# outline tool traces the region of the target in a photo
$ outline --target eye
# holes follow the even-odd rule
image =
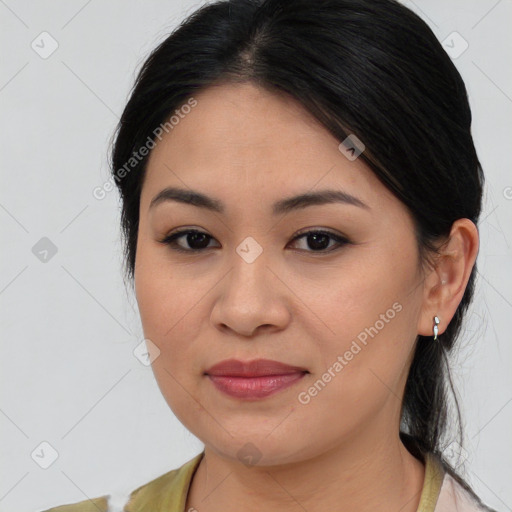
[[[168,235],[163,240],[159,240],[160,243],[171,246],[172,249],[180,252],[187,253],[200,252],[207,247],[210,240],[213,240],[213,237],[201,231],[193,229],[188,229],[175,232]],[[185,241],[192,248],[184,248],[177,243],[181,239],[186,236]]]
[[[206,233],[195,229],[185,229],[170,234],[158,242],[170,246],[174,250],[185,253],[195,253],[202,252],[207,249],[210,241],[215,239]],[[311,250],[306,250],[306,252],[331,252],[351,242],[348,239],[340,235],[324,230],[311,230],[302,233],[293,238],[292,242],[299,240],[304,239]],[[182,246],[177,242],[182,239],[188,244],[188,248]],[[335,241],[334,247],[330,245],[330,241]]]
[[[319,252],[328,253],[338,249],[342,246],[350,243],[348,239],[340,235],[324,230],[311,230],[301,233],[293,239],[292,242],[302,239],[306,239],[306,244],[313,250],[305,252]],[[334,241],[335,244],[329,248],[329,240]]]

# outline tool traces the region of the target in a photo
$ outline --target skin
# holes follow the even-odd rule
[[[424,465],[409,453],[399,439],[400,405],[417,335],[432,336],[434,314],[440,318],[439,333],[444,331],[462,298],[478,249],[478,231],[469,219],[456,220],[442,254],[433,268],[420,265],[411,217],[405,206],[380,183],[360,158],[350,162],[338,149],[339,142],[292,99],[249,84],[225,83],[207,88],[195,96],[198,104],[152,149],[142,190],[135,272],[135,288],[144,334],[161,351],[151,366],[164,397],[178,419],[205,444],[205,455],[194,476],[187,499],[186,510],[194,507],[198,512],[247,510],[309,511],[340,510],[416,512],[424,480]],[[227,358],[246,360],[266,358],[306,368],[310,372],[298,383],[263,400],[248,401],[232,398],[218,391],[203,372],[212,365]],[[397,302],[402,307],[307,405],[298,401],[299,392],[307,391],[367,327],[371,326]],[[317,205],[275,217],[270,206],[281,198],[322,189],[343,190],[361,199],[369,208],[339,203]],[[167,186],[197,190],[224,203],[226,211],[222,214],[170,200],[150,209],[151,199]],[[171,232],[183,227],[199,229],[212,237],[204,252],[182,254],[158,242]],[[351,242],[341,246],[327,238],[326,249],[317,252],[306,237],[293,241],[304,228],[326,230],[346,237]],[[264,251],[250,264],[235,250],[250,235]],[[255,446],[261,458],[253,465],[245,465],[236,453],[249,442]],[[176,242],[190,250],[186,236]]]

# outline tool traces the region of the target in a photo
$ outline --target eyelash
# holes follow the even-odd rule
[[[197,234],[206,235],[210,240],[215,238],[202,231],[194,229],[185,229],[183,230],[177,231],[168,235],[163,239],[157,242],[170,246],[172,250],[183,253],[198,253],[203,252],[209,248],[197,249],[185,249],[177,245],[177,240],[188,234]],[[306,250],[305,252],[316,254],[317,253],[330,253],[342,248],[345,245],[351,243],[347,238],[325,230],[311,230],[300,233],[291,240],[293,242],[299,239],[304,238],[312,234],[317,234],[324,235],[329,237],[338,243],[338,247],[327,249],[321,249],[316,251],[312,250]]]

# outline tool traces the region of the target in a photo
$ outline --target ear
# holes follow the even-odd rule
[[[462,298],[473,267],[477,257],[479,246],[479,237],[477,228],[473,222],[465,217],[453,223],[448,240],[443,245],[434,267],[429,270],[425,277],[424,286],[424,294],[422,306],[418,321],[418,335],[433,336],[434,316],[438,317],[440,322],[438,327],[440,335],[444,332],[453,317]]]

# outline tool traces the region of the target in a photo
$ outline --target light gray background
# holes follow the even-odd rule
[[[184,429],[166,405],[149,367],[142,365],[132,353],[143,337],[134,296],[125,292],[122,280],[118,198],[116,190],[100,201],[94,198],[91,191],[109,178],[106,156],[110,139],[138,69],[148,53],[175,25],[202,2],[188,1],[69,1],[39,2],[0,0],[2,65],[0,81],[0,115],[2,120],[0,217],[2,248],[0,295],[2,347],[0,511],[29,512],[122,490],[130,490],[184,463],[202,450],[202,443]],[[426,20],[442,42],[456,30],[470,46],[454,60],[466,82],[474,115],[473,135],[487,178],[484,212],[480,225],[479,281],[464,337],[465,347],[453,363],[467,431],[468,480],[484,500],[499,511],[512,510],[512,340],[509,323],[512,312],[512,200],[511,145],[512,105],[511,42],[512,0],[418,0],[404,2]],[[44,237],[48,237],[58,250],[46,263],[39,260],[31,249]],[[44,60],[31,46],[33,40],[41,52],[49,50],[51,41],[39,35],[45,30],[59,43],[56,51]],[[59,454],[47,470],[36,463],[50,462],[51,450],[40,444],[46,440]],[[462,40],[450,38],[446,42],[460,51]]]

